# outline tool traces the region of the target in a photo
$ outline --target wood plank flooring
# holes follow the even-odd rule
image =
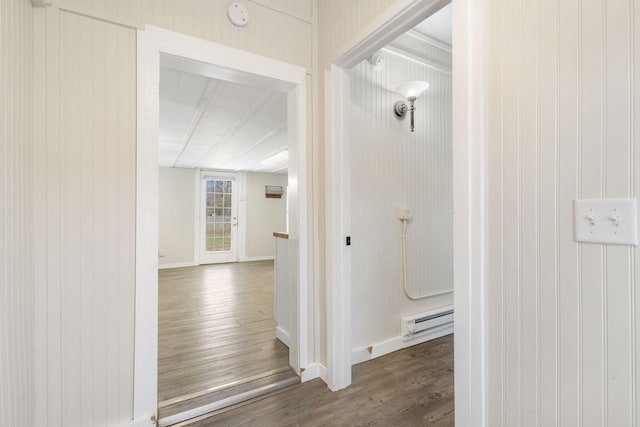
[[[453,334],[396,352],[353,367],[353,383],[347,389],[332,393],[320,379],[291,387],[274,395],[227,410],[211,417],[180,425],[194,427],[221,426],[258,426],[262,427],[279,426],[403,426],[433,426],[442,427],[454,425]]]
[[[196,267],[159,270],[159,319],[158,402],[162,403],[205,390],[244,380],[254,376],[288,367],[288,348],[275,338],[273,291],[274,281],[273,261],[205,265]]]

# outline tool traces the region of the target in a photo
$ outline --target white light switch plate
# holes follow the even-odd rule
[[[630,245],[638,245],[637,220],[637,202],[635,198],[627,199],[586,199],[574,201],[574,239],[579,242]]]

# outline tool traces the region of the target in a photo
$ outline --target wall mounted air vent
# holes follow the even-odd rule
[[[284,193],[284,187],[282,186],[274,186],[266,185],[265,188],[265,197],[268,198],[278,198],[278,199],[282,198],[282,197]]]

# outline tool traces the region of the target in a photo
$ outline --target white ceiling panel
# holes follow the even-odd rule
[[[178,71],[174,68],[161,67],[160,104],[159,161],[161,166],[194,167],[244,171],[275,171],[286,173],[287,161],[265,166],[261,162],[273,155],[287,150],[287,95],[282,93]]]
[[[414,29],[443,43],[449,46],[452,46],[452,6],[450,2],[449,4],[438,11],[416,26]]]

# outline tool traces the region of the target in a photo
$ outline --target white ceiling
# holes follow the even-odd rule
[[[159,160],[160,166],[191,168],[195,167],[239,171],[253,171],[287,173],[287,160],[262,164],[264,160],[287,150],[287,97],[285,93],[249,86],[194,74],[162,65],[160,77],[160,99]]]
[[[452,32],[451,28],[452,18],[452,6],[450,2],[449,4],[438,11],[416,26],[414,29],[422,33],[450,46],[452,45]]]

